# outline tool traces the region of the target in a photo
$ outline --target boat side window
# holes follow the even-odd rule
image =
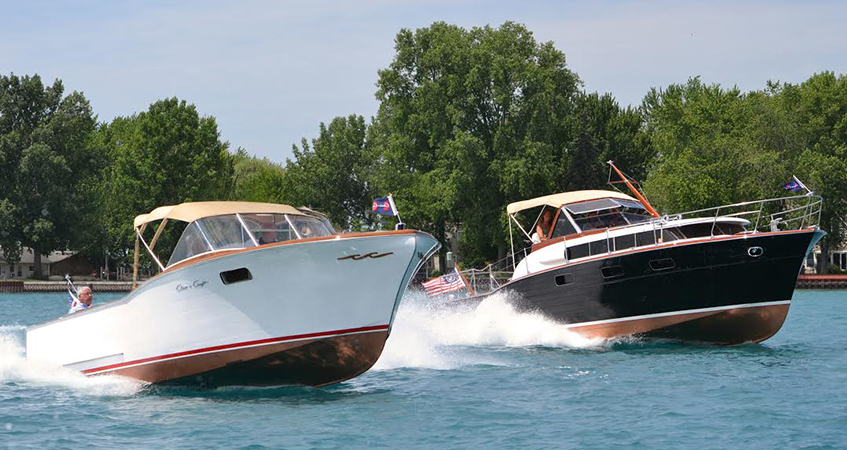
[[[653,218],[643,208],[627,207],[623,209],[622,214],[629,224],[634,224],[646,222],[651,220]]]
[[[642,232],[636,234],[636,246],[640,246],[651,245],[655,244],[656,242],[654,231],[650,231]]]
[[[256,242],[260,245],[297,239],[296,234],[292,231],[288,222],[283,214],[258,213],[254,214],[243,214],[242,218]]]
[[[662,229],[662,242],[670,242],[678,240],[685,238],[683,234],[679,229],[680,228],[668,228]]]
[[[193,222],[187,226],[174,249],[168,262],[169,266],[178,262],[196,255],[212,251],[202,233],[196,222]]]
[[[729,235],[735,234],[737,233],[741,233],[745,231],[745,227],[741,224],[729,223],[717,223],[716,227],[722,234]]]
[[[289,215],[288,218],[301,238],[304,239],[327,236],[331,235],[332,233],[321,220],[312,217],[304,216]]]
[[[629,234],[627,235],[619,236],[615,238],[615,250],[618,251],[634,247],[635,245],[635,234]]]
[[[620,208],[609,209],[589,212],[575,216],[575,220],[577,224],[583,232],[596,229],[602,229],[628,225],[627,221],[620,211]]]
[[[595,255],[604,254],[609,251],[608,242],[606,239],[590,242],[589,245],[590,255]]]
[[[555,225],[551,237],[566,236],[577,232],[573,225],[572,225],[565,212],[566,211],[560,211]]]
[[[214,250],[231,249],[238,249],[252,246],[254,245],[247,232],[241,224],[241,222],[235,214],[231,214],[198,219],[197,221],[202,231]]]
[[[569,260],[586,257],[589,256],[589,244],[582,244],[571,247],[567,248],[567,256]]]

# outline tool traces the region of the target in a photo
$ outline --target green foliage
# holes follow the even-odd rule
[[[753,199],[781,196],[780,186],[790,178],[789,162],[780,158],[780,153],[767,144],[782,139],[779,122],[768,132],[755,128],[755,124],[781,119],[770,115],[775,106],[773,98],[757,94],[742,95],[737,89],[726,90],[717,85],[707,86],[694,77],[684,85],[672,85],[664,90],[651,90],[643,104],[647,127],[653,147],[658,149],[645,185],[647,194],[663,212],[679,212],[704,208]]]
[[[101,162],[91,144],[91,136],[95,126],[95,119],[89,103],[81,93],[73,92],[65,97],[62,82],[57,80],[50,86],[44,86],[39,76],[0,75],[0,171],[3,175],[0,179],[0,245],[12,260],[19,258],[21,246],[32,247],[37,254],[35,267],[36,276],[41,276],[40,256],[73,245],[79,245],[96,200],[91,195],[91,187],[95,185]]]
[[[285,171],[280,164],[275,163],[266,158],[259,158],[249,155],[245,149],[239,148],[233,156],[233,171],[232,192],[229,196],[231,200],[277,203],[285,203],[284,193],[285,189]]]
[[[477,260],[496,251],[503,256],[506,242],[504,205],[509,202],[547,193],[556,188],[567,163],[567,147],[574,135],[571,116],[580,80],[566,67],[565,56],[550,43],[539,44],[524,26],[509,22],[496,29],[489,27],[466,29],[437,21],[429,27],[416,30],[401,30],[395,40],[396,57],[388,68],[379,72],[377,97],[381,103],[375,130],[383,134],[373,140],[381,162],[376,181],[379,190],[396,192],[399,207],[412,225],[433,231],[440,240],[460,226],[462,239],[478,252]]]
[[[651,199],[665,212],[678,212],[755,199],[789,195],[780,188],[794,174],[824,199],[820,225],[830,234],[821,242],[826,254],[831,246],[844,240],[847,211],[847,77],[827,72],[812,76],[800,85],[769,83],[765,90],[742,94],[736,89],[726,90],[717,85],[707,86],[694,77],[684,85],[672,85],[664,90],[652,90],[644,99],[645,124],[654,147],[659,150],[650,170],[645,188]]]
[[[109,124],[102,124],[98,129],[97,143],[107,149],[111,163],[103,172],[102,197],[100,219],[106,228],[109,241],[105,244],[113,254],[125,254],[134,244],[133,220],[136,215],[146,213],[159,206],[195,201],[218,200],[227,198],[231,192],[232,176],[232,161],[227,149],[228,144],[220,141],[215,118],[201,117],[194,106],[174,98],[153,102],[147,111],[128,117],[118,117]],[[173,236],[166,236],[163,243],[167,245],[173,240]]]
[[[292,152],[295,159],[287,161],[285,183],[289,203],[311,207],[327,215],[331,221],[342,229],[348,230],[371,226],[372,217],[364,212],[373,198],[373,192],[368,181],[375,161],[366,139],[367,127],[362,116],[352,115],[346,118],[337,116],[328,126],[321,122],[319,136],[311,141],[311,145],[303,138],[300,149],[295,145]]]

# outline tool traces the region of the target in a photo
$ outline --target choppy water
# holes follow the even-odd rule
[[[489,299],[476,310],[447,312],[431,310],[422,299],[406,298],[384,353],[375,367],[359,378],[327,388],[228,388],[213,390],[150,387],[119,377],[86,378],[70,370],[27,363],[24,352],[24,327],[61,315],[67,307],[62,294],[0,294],[0,448],[432,448],[847,448],[847,291],[797,291],[784,329],[764,344],[724,348],[627,340],[590,342],[537,315],[515,313],[502,298]]]

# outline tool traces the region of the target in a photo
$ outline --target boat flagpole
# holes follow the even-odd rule
[[[69,274],[65,274],[65,278],[68,284],[68,285],[67,289],[70,295],[71,291],[71,290],[78,295],[78,291],[73,282]]]
[[[650,214],[655,217],[660,217],[660,214],[654,209],[643,195],[636,189],[625,175],[615,166],[610,159],[607,163],[612,167],[622,180],[639,200]]]
[[[462,272],[458,264],[454,264],[454,269],[461,278],[465,284],[466,287],[469,292],[470,296],[474,296],[476,295],[475,291]]]
[[[399,209],[397,208],[393,199],[393,194],[389,193],[388,198],[389,203],[394,213],[398,219],[398,224],[399,228],[397,229],[403,229],[405,224],[403,222],[401,217],[399,213]]]
[[[69,307],[73,307],[74,303],[78,301],[79,293],[72,280],[69,274],[65,274],[65,278],[68,284],[67,290],[69,297],[68,299],[69,303]]]
[[[801,181],[796,176],[792,175],[793,180],[795,180],[802,188],[806,190],[807,194],[805,195],[812,195],[815,193],[812,191]]]

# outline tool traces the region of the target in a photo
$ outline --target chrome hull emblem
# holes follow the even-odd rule
[[[752,257],[756,258],[762,256],[764,252],[764,248],[757,246],[752,246],[747,249],[747,252],[750,257]]]

